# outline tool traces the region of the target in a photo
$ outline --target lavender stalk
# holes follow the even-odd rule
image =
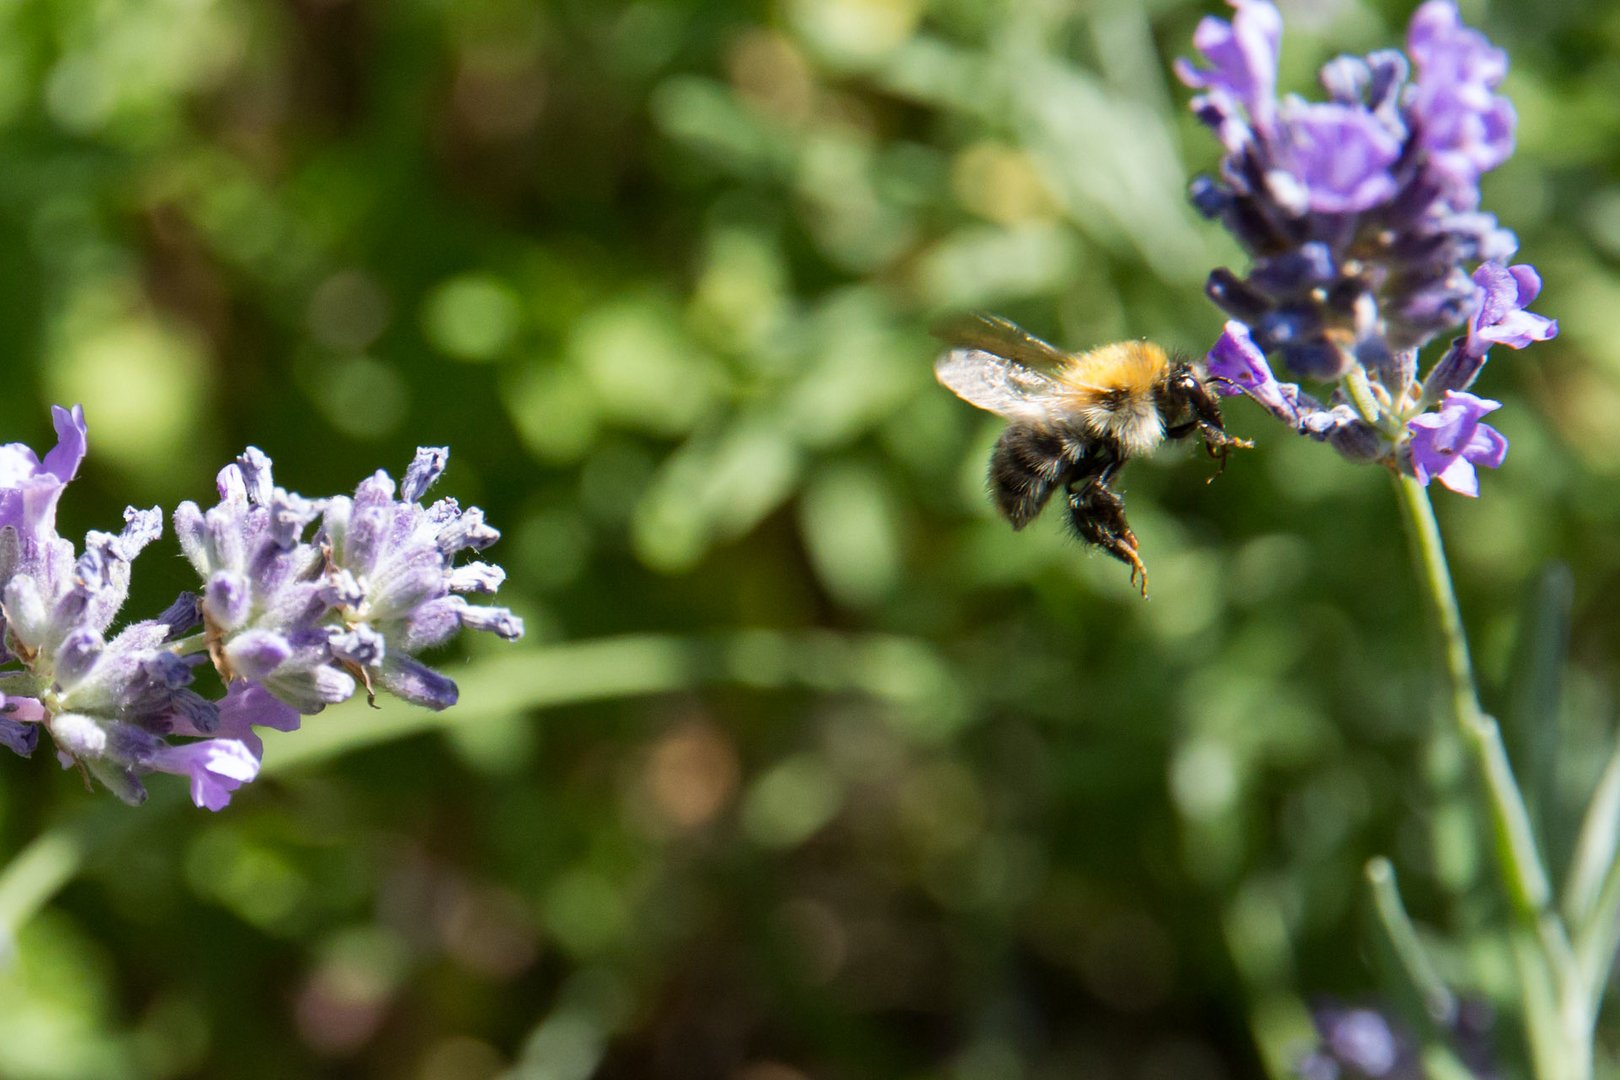
[[[1493,827],[1498,874],[1514,920],[1513,937],[1536,1076],[1585,1080],[1593,1068],[1593,1026],[1603,983],[1582,958],[1608,949],[1573,945],[1496,723],[1481,707],[1464,628],[1428,490],[1431,481],[1467,498],[1480,496],[1480,469],[1503,466],[1509,441],[1484,419],[1503,405],[1470,392],[1495,344],[1518,350],[1556,336],[1557,322],[1528,310],[1542,288],[1534,267],[1509,263],[1518,241],[1481,207],[1480,177],[1512,155],[1517,116],[1499,89],[1508,55],[1461,21],[1452,0],[1428,0],[1411,16],[1405,50],[1334,59],[1320,70],[1327,101],[1275,96],[1283,18],[1267,0],[1233,0],[1233,20],[1204,19],[1193,38],[1204,63],[1178,63],[1179,77],[1198,92],[1192,109],[1215,134],[1224,151],[1217,173],[1192,183],[1193,204],[1232,233],[1252,259],[1246,274],[1219,267],[1209,275],[1206,292],[1231,318],[1208,356],[1209,371],[1226,393],[1246,395],[1300,435],[1326,443],[1351,462],[1381,465],[1394,474],[1399,504],[1410,529],[1420,580],[1441,634],[1451,724],[1479,775],[1484,814]],[[1436,336],[1461,330],[1423,374],[1421,352]],[[1313,391],[1273,374],[1272,355],[1296,375],[1327,388]],[[1431,977],[1418,987],[1431,1002],[1441,997]]]

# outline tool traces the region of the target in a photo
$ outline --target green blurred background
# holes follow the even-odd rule
[[[1123,481],[1154,589],[1144,604],[1120,565],[1082,550],[1050,519],[1016,536],[990,513],[981,477],[998,424],[934,385],[927,324],[942,311],[990,307],[1071,348],[1134,335],[1201,352],[1221,325],[1202,277],[1239,254],[1185,206],[1185,180],[1216,157],[1167,72],[1212,4],[950,0],[731,0],[623,3],[496,0],[20,0],[0,7],[1,432],[44,449],[50,402],[84,402],[93,451],[60,510],[65,535],[116,525],[122,506],[209,498],[214,471],[249,442],[273,456],[279,482],[312,497],[345,490],[378,466],[399,472],[418,443],[454,447],[444,491],[488,510],[529,636],[519,646],[465,639],[438,659],[463,681],[463,706],[437,719],[395,702],[339,707],[268,747],[268,774],[218,817],[180,805],[178,780],[132,811],[38,758],[0,762],[0,859],[59,822],[98,838],[81,873],[22,932],[0,980],[0,1077],[367,1077],[760,1080],[863,1078],[1214,1080],[1258,1076],[1304,1048],[1303,1001],[1393,995],[1360,886],[1366,858],[1391,854],[1418,919],[1455,935],[1494,921],[1472,824],[1457,798],[1422,794],[1454,767],[1430,746],[1433,658],[1387,477],[1289,435],[1247,402],[1230,406],[1229,427],[1258,443],[1210,487],[1208,462],[1179,447],[1130,468]],[[1481,382],[1514,449],[1478,502],[1438,495],[1488,695],[1520,751],[1555,853],[1609,717],[1620,614],[1620,12],[1592,1],[1463,9],[1511,52],[1521,151],[1486,182],[1486,197],[1548,280],[1539,310],[1562,321],[1557,342],[1495,359]],[[1549,559],[1573,570],[1575,659],[1562,709],[1506,691],[1525,595]],[[1288,4],[1283,88],[1305,91],[1319,61],[1398,42],[1407,6],[1324,0]],[[1442,960],[1463,986],[1511,999],[1505,947],[1480,933]],[[137,563],[134,615],[156,611],[191,581],[169,538]]]

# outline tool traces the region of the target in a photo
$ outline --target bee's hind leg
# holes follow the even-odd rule
[[[1142,597],[1147,597],[1147,571],[1139,556],[1137,539],[1129,526],[1125,516],[1123,500],[1098,477],[1089,477],[1070,490],[1068,500],[1071,525],[1082,541],[1101,548],[1111,556],[1131,567],[1131,581],[1139,584]]]

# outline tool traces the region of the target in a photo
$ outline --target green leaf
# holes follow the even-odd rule
[[[1590,925],[1599,911],[1604,883],[1613,870],[1620,841],[1620,744],[1617,744],[1589,803],[1564,891],[1562,907],[1569,924],[1577,934]]]

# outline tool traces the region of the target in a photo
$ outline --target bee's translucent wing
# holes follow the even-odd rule
[[[982,312],[973,312],[946,321],[936,326],[932,333],[950,345],[987,352],[1006,359],[1038,368],[1059,366],[1069,359],[1068,354],[1001,317]]]
[[[970,404],[1012,419],[1028,422],[1044,422],[1050,418],[1048,403],[1055,391],[1055,384],[1050,377],[1030,369],[1018,362],[978,348],[956,348],[945,353],[935,362],[935,373],[940,382]]]

